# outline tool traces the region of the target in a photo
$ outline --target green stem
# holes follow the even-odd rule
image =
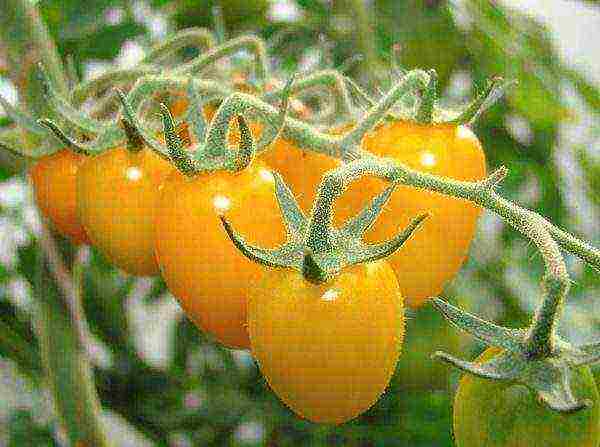
[[[80,107],[89,97],[94,96],[106,89],[114,88],[121,84],[131,83],[144,76],[160,73],[159,68],[148,66],[137,66],[137,67],[126,69],[117,69],[111,70],[93,79],[78,84],[74,89],[72,95],[72,102],[74,107]]]
[[[375,29],[373,25],[373,17],[368,8],[365,0],[345,0],[340,3],[343,9],[344,6],[348,8],[355,23],[357,45],[362,57],[361,61],[359,65],[364,76],[368,81],[376,83],[381,72],[381,62],[377,56],[375,37]]]
[[[256,75],[258,79],[264,82],[270,77],[270,65],[266,50],[264,43],[261,39],[254,36],[243,36],[232,40],[210,50],[191,61],[182,65],[172,72],[176,75],[195,74],[222,58],[232,55],[241,49],[246,49],[252,53],[256,59]]]
[[[422,95],[418,109],[416,119],[418,123],[427,125],[433,123],[433,116],[437,98],[437,74],[434,69],[428,72],[430,77],[429,82]]]
[[[66,269],[53,239],[44,226],[40,240],[40,259],[38,277],[35,286],[38,307],[37,324],[43,363],[57,412],[66,431],[72,446],[80,445],[104,447],[109,446],[100,417],[100,406],[93,380],[92,370],[85,351],[86,326],[82,309],[80,292]]]
[[[493,189],[497,185],[496,181],[469,182],[457,181],[420,172],[398,163],[383,160],[368,154],[363,154],[363,158],[339,168],[326,176],[320,189],[323,194],[318,198],[324,203],[333,202],[329,195],[358,176],[371,175],[393,182],[469,200],[495,212],[535,243],[543,258],[546,270],[543,282],[544,297],[534,316],[526,342],[528,352],[533,356],[547,356],[554,351],[555,327],[565,298],[569,289],[570,281],[565,264],[558,245],[546,228],[545,219],[535,212],[520,207],[499,196]]]
[[[401,98],[408,93],[417,90],[423,90],[427,85],[429,81],[429,75],[425,72],[420,70],[416,70],[409,73],[384,96],[365,116],[362,120],[358,122],[354,129],[345,136],[342,142],[342,147],[349,147],[359,145],[364,135],[375,127],[387,114],[397,102]]]
[[[33,1],[29,0],[5,0],[0,7],[0,38],[7,49],[9,60],[9,66],[14,68],[11,76],[19,88],[31,110],[39,113],[46,110],[40,88],[31,88],[31,82],[35,77],[38,62],[42,62],[47,69],[49,78],[60,94],[67,95],[69,90],[67,79],[62,62],[59,57],[55,45],[48,32]]]
[[[348,114],[352,111],[351,101],[343,75],[339,72],[335,70],[322,70],[304,77],[295,81],[291,89],[291,94],[297,94],[314,88],[323,87],[327,87],[332,90],[336,102],[335,109],[339,114]],[[266,101],[271,101],[281,96],[286,88],[281,88],[265,93],[263,97]]]
[[[226,134],[223,130],[234,116],[247,114],[254,115],[263,121],[266,126],[271,122],[276,122],[281,115],[281,111],[253,96],[241,93],[233,93],[222,103],[214,117],[208,130],[207,147],[212,150],[217,151],[226,145]],[[298,120],[286,116],[282,133],[283,137],[292,140],[301,147],[307,147],[317,152],[339,158],[339,147],[340,137],[335,137],[316,131],[310,125]]]

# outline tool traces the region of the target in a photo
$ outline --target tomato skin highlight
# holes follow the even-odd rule
[[[381,215],[365,235],[366,241],[375,242],[391,238],[416,216],[429,211],[432,215],[396,254],[387,259],[396,273],[406,303],[409,307],[416,308],[424,304],[428,298],[439,295],[445,284],[453,278],[460,269],[468,253],[470,242],[474,235],[481,208],[468,201],[406,186],[398,186]],[[473,133],[465,126],[443,125],[420,125],[413,122],[397,121],[383,124],[365,137],[362,143],[363,149],[382,157],[392,158],[418,171],[465,181],[478,181],[486,177],[485,157],[480,143]],[[335,221],[337,225],[358,212],[364,204],[388,185],[382,181],[374,178],[363,178],[351,184],[349,188],[338,200],[335,212]]]
[[[215,172],[188,179],[177,171],[167,178],[161,191],[156,222],[156,253],[162,274],[169,289],[178,300],[186,314],[200,329],[213,335],[221,343],[231,348],[249,349],[249,341],[247,329],[247,292],[250,281],[259,277],[262,267],[245,258],[232,243],[222,226],[219,215],[225,213],[239,233],[243,235],[249,243],[272,248],[285,240],[285,231],[275,196],[273,175],[264,164],[256,161],[240,173]]]
[[[125,148],[119,147],[90,158],[79,168],[77,187],[79,202],[79,216],[93,244],[115,265],[130,274],[143,276],[156,275],[159,271],[154,252],[154,218],[156,206],[158,202],[159,186],[167,175],[174,170],[171,164],[147,149],[134,153]]]
[[[592,408],[585,409],[572,414],[563,414],[552,411],[539,402],[535,393],[524,386],[511,383],[491,381],[468,375],[462,377],[455,397],[454,412],[454,434],[457,447],[597,447],[600,437],[600,398],[592,373],[588,367],[583,367],[573,373],[571,383],[575,397],[579,399],[590,399],[593,403]],[[489,348],[477,360],[482,362],[491,359],[501,351],[496,348]]]
[[[335,279],[325,284],[315,285],[305,280],[298,272],[290,270],[269,270],[249,291],[248,323],[253,354],[270,386],[286,405],[299,415],[314,422],[339,424],[352,419],[372,406],[385,390],[393,373],[402,348],[404,329],[404,308],[394,273],[385,260],[344,269]]]
[[[77,210],[77,201],[76,182],[78,169],[85,160],[85,156],[73,152],[67,149],[63,149],[51,155],[46,156],[37,161],[30,170],[30,174],[36,203],[40,210],[53,225],[58,232],[67,237],[75,244],[88,244],[90,241],[86,232],[78,217]]]

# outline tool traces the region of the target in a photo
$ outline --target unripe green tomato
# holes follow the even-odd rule
[[[457,447],[597,447],[600,440],[600,395],[589,367],[582,367],[572,371],[571,385],[576,400],[589,399],[592,403],[591,407],[572,414],[561,413],[551,410],[539,401],[535,393],[523,385],[501,381],[486,380],[470,375],[464,375],[460,382],[455,399],[454,410],[454,434]],[[481,362],[489,360],[499,353],[499,349],[489,348],[477,360]]]

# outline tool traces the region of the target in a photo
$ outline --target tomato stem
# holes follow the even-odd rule
[[[357,124],[340,142],[340,148],[345,148],[359,145],[364,135],[375,127],[401,98],[410,92],[417,90],[421,91],[425,88],[429,80],[429,75],[425,72],[421,70],[416,70],[409,73],[396,84]]]
[[[318,87],[326,87],[331,88],[335,102],[334,112],[341,116],[347,116],[352,110],[352,102],[347,89],[345,77],[339,72],[331,69],[327,69],[312,73],[295,80],[290,92],[290,94],[296,94]],[[284,97],[286,87],[284,87],[264,93],[263,99],[270,102],[277,98]]]
[[[72,278],[66,268],[54,240],[47,229],[43,225],[40,248],[38,275],[34,286],[37,296],[37,312],[36,317],[43,364],[56,408],[71,444],[105,447],[110,445],[107,438],[105,428],[100,417],[100,405],[93,381],[93,372],[85,349],[88,332],[81,302],[81,292],[76,275],[82,275],[83,268],[75,263]]]
[[[432,124],[433,120],[434,108],[435,108],[438,95],[437,92],[438,85],[437,87],[438,80],[436,70],[428,70],[429,78],[429,82],[423,91],[417,112],[416,121],[419,123],[427,125]]]
[[[244,49],[254,55],[256,62],[256,76],[263,84],[269,79],[271,68],[265,45],[263,40],[255,36],[249,35],[230,40],[200,55],[192,61],[181,65],[173,71],[173,75],[180,75],[195,74],[224,57],[229,56]]]

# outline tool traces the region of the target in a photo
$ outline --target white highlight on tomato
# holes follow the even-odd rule
[[[230,199],[224,196],[220,195],[216,195],[213,199],[213,204],[216,210],[220,215],[229,209],[231,205],[231,203]]]
[[[330,301],[328,302],[334,301],[336,300],[339,294],[339,292],[338,291],[333,289],[329,289],[322,295],[321,299],[324,301]]]
[[[132,181],[136,181],[140,179],[142,176],[142,171],[137,167],[131,167],[127,169],[125,174],[128,179]]]
[[[423,152],[420,158],[420,161],[423,166],[427,167],[431,167],[435,165],[437,160],[434,154],[430,152]]]
[[[259,173],[260,177],[264,179],[265,181],[272,182],[274,181],[274,178],[272,172],[266,169],[263,168],[259,170]]]

